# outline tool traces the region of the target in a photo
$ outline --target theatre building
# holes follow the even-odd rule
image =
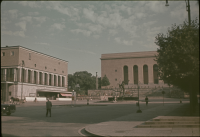
[[[61,93],[67,93],[67,88],[68,62],[64,60],[48,55],[20,46],[7,46],[5,47],[1,47],[1,99],[4,101],[8,101],[12,97],[23,99],[26,97],[47,97],[50,99],[55,99],[61,95]]]
[[[107,88],[119,88],[119,84],[121,84],[123,80],[125,83],[125,88],[137,88],[137,84],[138,85],[142,88],[147,88],[164,87],[168,87],[168,85],[163,82],[163,81],[159,79],[158,74],[158,69],[157,62],[153,59],[156,59],[155,55],[159,54],[155,51],[146,51],[144,52],[132,52],[122,53],[102,54],[101,57],[101,78],[102,78],[106,75],[109,80],[110,84]]]

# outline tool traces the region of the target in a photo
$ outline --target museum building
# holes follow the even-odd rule
[[[168,87],[168,86],[164,81],[159,79],[158,74],[158,68],[156,60],[155,62],[156,57],[154,57],[158,54],[157,51],[146,51],[144,52],[134,52],[120,53],[102,54],[100,60],[101,58],[101,77],[102,79],[105,75],[109,79],[110,85],[106,87],[101,87],[104,88],[119,88],[119,84],[121,84],[123,80],[125,84],[125,88],[137,88],[139,84],[140,88],[151,88]]]
[[[56,99],[62,93],[67,93],[67,89],[68,61],[56,58],[49,55],[20,46],[8,46],[4,47],[1,47],[1,99],[4,101],[8,101],[12,97],[22,99],[26,97],[47,97],[51,99]]]

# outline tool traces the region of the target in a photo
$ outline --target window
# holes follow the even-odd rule
[[[57,63],[60,65],[60,62]]]
[[[57,79],[56,75],[54,75],[54,86],[56,86],[56,83]]]
[[[2,56],[5,56],[5,52],[2,52]]]
[[[134,80],[134,84],[138,84],[138,66],[136,65],[135,64],[133,68]]]
[[[49,74],[49,85],[52,85],[51,80],[51,78],[52,74]]]
[[[114,71],[117,72],[117,70]]]
[[[11,51],[11,56],[14,56],[14,51]]]
[[[143,67],[143,74],[144,84],[148,84],[148,67],[149,66],[145,65]]]
[[[34,84],[36,84],[36,74],[37,74],[35,70],[34,72]]]
[[[56,71],[56,69],[53,70]]]
[[[123,68],[124,72],[124,81],[125,85],[128,85],[128,66],[124,66]]]
[[[114,80],[117,81],[117,79]]]
[[[61,72],[64,73],[64,71]]]
[[[42,72],[39,72],[39,84],[42,84]]]
[[[29,60],[31,60],[31,53],[29,53]]]
[[[47,69],[46,65],[45,68],[46,69]]]
[[[47,83],[47,75],[49,74],[45,73],[45,85],[49,85]]]
[[[9,92],[9,96],[11,96],[11,92]]]
[[[36,63],[35,66],[36,68]]]

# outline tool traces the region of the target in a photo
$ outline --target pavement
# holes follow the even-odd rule
[[[142,125],[147,121],[149,121],[159,116],[182,116],[187,117],[192,115],[188,112],[189,104],[188,99],[183,99],[181,104],[179,99],[168,98],[162,99],[164,98],[149,98],[149,103],[146,107],[143,99],[140,100],[141,107],[142,113],[136,113],[136,111],[131,113],[132,114],[125,115],[111,119],[111,120],[99,123],[91,124],[85,124],[87,125],[80,124],[80,126],[76,127],[77,131],[80,136],[200,136],[200,131],[199,133],[200,128],[175,128],[171,127],[163,128],[138,128],[138,125]],[[52,104],[55,106],[70,106],[72,107],[87,106],[87,100],[79,100],[75,102],[67,101],[60,101],[52,100]],[[137,101],[122,101],[112,102],[96,100],[90,100],[89,105],[91,106],[115,104],[131,104],[136,105]],[[27,102],[23,104],[17,105],[18,108],[22,107],[37,106],[45,105],[45,101],[39,102]],[[58,130],[62,133],[60,127],[66,127],[65,123],[57,123],[59,124],[54,126],[59,126]],[[198,109],[193,116],[199,117]],[[155,107],[150,107],[153,105],[155,106],[155,104],[160,104]],[[65,136],[65,134],[61,134],[59,135]],[[54,136],[57,136],[56,131]],[[44,125],[40,124],[40,125],[46,127]],[[24,132],[24,136],[26,135]]]
[[[145,109],[147,110],[142,111],[142,113],[135,113],[118,118],[111,121],[104,122],[96,124],[92,124],[85,127],[81,130],[79,131],[80,135],[84,136],[87,134],[82,134],[83,129],[84,130],[91,135],[96,136],[200,136],[200,130],[199,123],[198,121],[198,126],[178,127],[168,126],[170,127],[150,128],[138,128],[138,125],[143,125],[146,121],[150,121],[154,118],[162,116],[167,118],[169,116],[175,116],[178,118],[182,118],[189,119],[190,115],[189,110],[189,105],[188,101],[184,101],[181,103],[176,101],[176,103],[173,101],[167,101],[163,106],[159,106],[155,108]],[[191,117],[197,117],[199,120],[199,106],[197,106],[196,111],[196,113]],[[149,103],[164,103],[157,100]]]

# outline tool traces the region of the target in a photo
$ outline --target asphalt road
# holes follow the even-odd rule
[[[41,103],[29,103],[22,105],[17,105],[17,109],[15,113],[13,113],[9,116],[4,115],[1,117],[1,121],[2,135],[5,136],[63,136],[81,136],[78,132],[80,129],[90,124],[92,124],[120,119],[120,117],[124,117],[137,112],[138,108],[134,102],[113,104],[111,103],[107,104],[103,103],[104,104],[100,103],[96,105],[90,105],[88,106],[84,104],[80,104],[75,107],[71,107],[69,104],[64,106],[60,105],[59,102],[52,102],[53,105],[52,110],[52,117],[46,117],[46,113],[45,102]],[[155,108],[164,104],[161,103],[153,103],[148,105],[148,108],[144,103],[140,103],[141,110],[146,110]],[[144,120],[149,119],[144,117]]]

